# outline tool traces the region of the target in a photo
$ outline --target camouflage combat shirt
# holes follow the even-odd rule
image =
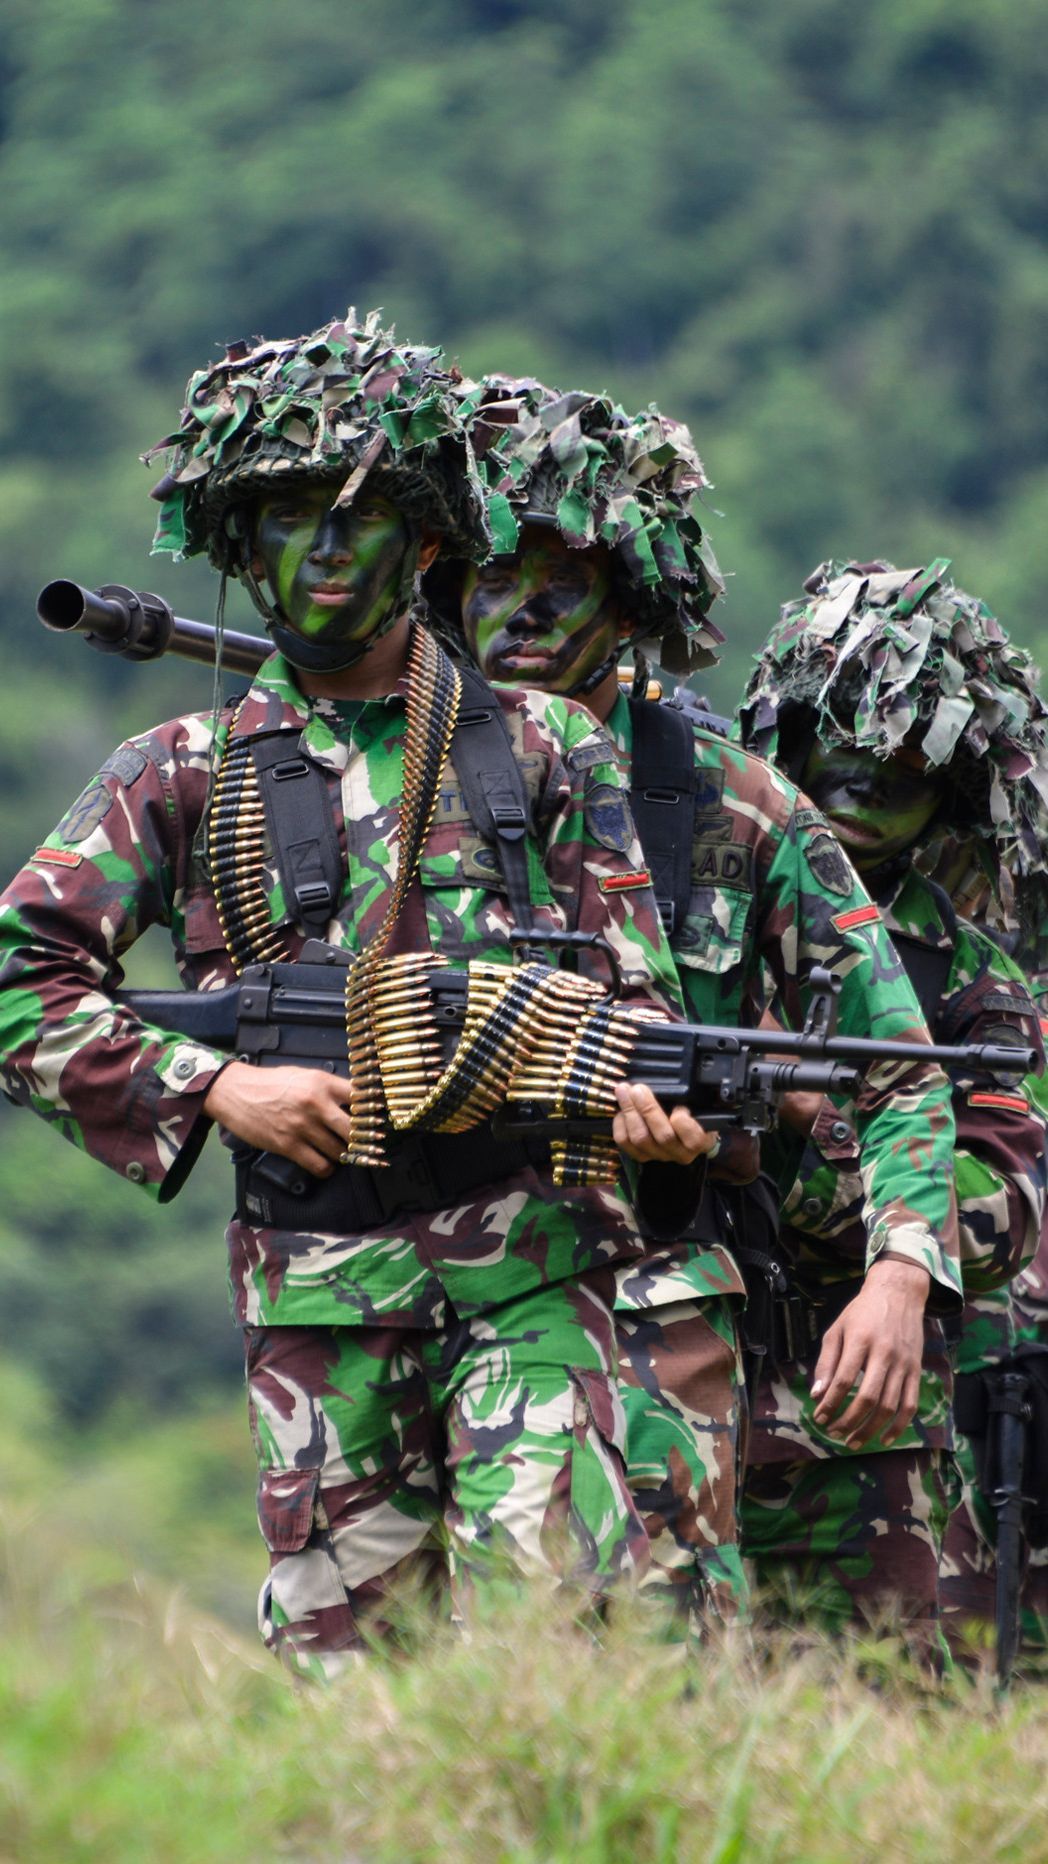
[[[181,979],[196,992],[219,988],[235,979],[198,845],[212,746],[211,716],[190,714],[122,745],[0,899],[0,1036],[4,1087],[96,1158],[161,1195],[184,1147],[197,1141],[205,1096],[227,1055],[142,1023],[111,998],[121,981],[120,956],[152,922],[169,928]],[[548,1177],[526,1168],[496,1188],[464,1195],[454,1209],[398,1216],[382,1232],[330,1236],[257,1228],[234,1218],[227,1233],[234,1311],[244,1323],[440,1325],[548,1284],[642,1252],[631,1207],[618,1186],[558,1191]],[[680,1010],[676,979],[616,771],[603,736],[586,712],[554,697],[503,692],[499,696],[518,750],[535,817],[530,870],[537,925],[599,932],[618,953],[626,1000]],[[354,708],[302,697],[287,662],[274,654],[256,677],[237,718],[237,735],[294,726],[300,748],[324,772],[345,865],[344,891],[327,935],[333,943],[359,951],[380,923],[397,856],[406,686]],[[508,905],[492,850],[477,837],[449,764],[404,918],[452,963],[477,958],[510,963]],[[269,861],[262,876],[274,924],[285,918],[276,866]],[[305,935],[291,927],[291,957]]]
[[[839,1032],[858,1036],[926,1043],[927,1033],[912,988],[886,933],[880,916],[821,814],[772,765],[693,721],[698,776],[690,903],[684,922],[671,941],[689,1019],[709,1024],[755,1027],[767,997],[764,967],[770,974],[786,1021],[800,1029],[809,999],[807,976],[816,963],[840,974]],[[862,1146],[865,1230],[856,1273],[887,1249],[926,1268],[933,1280],[933,1305],[952,1310],[961,1304],[956,1238],[950,1215],[950,1180],[954,1134],[949,1085],[937,1065],[922,1060],[918,1048],[911,1063],[885,1061],[868,1069],[855,1111]],[[685,1257],[659,1256],[619,1272],[619,1306],[648,1306],[655,1272],[660,1280],[658,1301],[742,1290],[738,1271],[724,1248],[689,1251]],[[626,773],[633,748],[629,704],[621,692],[605,725]]]
[[[1002,1348],[1007,1349],[1007,1297],[994,1292],[1034,1256],[1045,1208],[1044,1120],[1034,1082],[1000,1085],[957,1075],[952,1088],[957,1138],[955,1173],[962,1280],[968,1300],[964,1313],[971,1346],[988,1352],[1003,1319]],[[795,1257],[798,1284],[817,1300],[862,1271],[867,1248],[863,1216],[864,1181],[854,1123],[846,1106],[826,1100],[806,1145],[781,1146],[783,1240]],[[943,1043],[991,1042],[1018,1034],[1025,1045],[1040,1047],[1039,1022],[1021,971],[983,932],[959,919],[934,1034]],[[849,1454],[814,1425],[810,1383],[815,1353],[761,1381],[748,1453],[755,1463]],[[914,1421],[893,1449],[950,1447],[950,1364],[940,1327],[928,1322],[919,1405]],[[938,949],[949,949],[952,937],[925,877],[911,868],[882,905],[887,930]]]

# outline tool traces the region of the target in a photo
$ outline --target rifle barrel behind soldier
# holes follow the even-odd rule
[[[48,630],[58,633],[78,633],[96,650],[134,660],[152,660],[167,654],[213,666],[216,658],[216,631],[210,623],[175,615],[163,597],[117,585],[105,585],[93,591],[64,578],[45,585],[37,600],[37,616]],[[222,664],[231,672],[253,676],[272,651],[269,643],[254,635],[228,630],[223,633]]]

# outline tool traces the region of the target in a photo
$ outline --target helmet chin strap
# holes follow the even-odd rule
[[[617,644],[614,650],[594,669],[582,680],[574,684],[567,689],[565,696],[571,698],[581,698],[587,696],[597,688],[617,664],[621,653],[621,645]]]
[[[279,606],[270,601],[252,567],[246,551],[240,573],[254,605],[265,621],[267,630],[278,650],[292,666],[309,673],[342,672],[357,664],[411,606],[415,593],[421,540],[416,538],[407,545],[402,563],[400,578],[386,617],[362,642],[312,641],[291,627]]]

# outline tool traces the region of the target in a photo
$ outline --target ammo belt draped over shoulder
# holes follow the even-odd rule
[[[460,1135],[407,1135],[391,1144],[389,1166],[378,1170],[352,1165],[337,1167],[329,1178],[317,1179],[286,1161],[280,1161],[282,1184],[260,1164],[258,1152],[234,1152],[237,1219],[252,1225],[303,1232],[354,1233],[383,1227],[403,1214],[444,1209],[485,1185],[504,1185],[506,1179],[530,1166],[549,1177],[549,1148],[543,1141],[496,1139],[489,1125]]]

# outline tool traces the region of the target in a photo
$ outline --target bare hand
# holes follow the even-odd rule
[[[217,1076],[204,1100],[204,1111],[249,1145],[287,1157],[317,1177],[329,1176],[345,1149],[350,1126],[348,1108],[354,1090],[347,1079],[320,1069],[284,1065],[266,1069],[232,1061]]]
[[[882,1432],[885,1448],[897,1441],[914,1416],[917,1407],[924,1342],[924,1312],[931,1280],[924,1268],[904,1260],[881,1260],[871,1265],[861,1291],[826,1332],[812,1385],[812,1396],[819,1400],[814,1415],[815,1423],[849,1447],[861,1447]]]
[[[615,1088],[620,1110],[614,1117],[613,1136],[619,1150],[638,1162],[660,1161],[687,1164],[715,1147],[719,1135],[707,1132],[684,1106],[675,1107],[668,1113],[662,1108],[651,1089],[641,1084],[621,1083]]]

